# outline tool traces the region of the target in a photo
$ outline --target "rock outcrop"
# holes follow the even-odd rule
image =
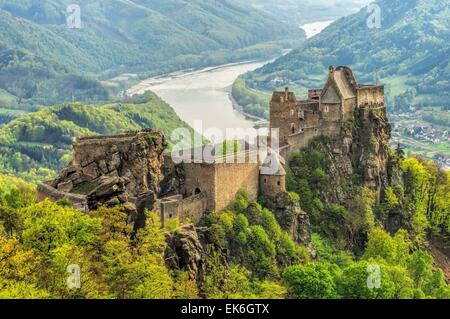
[[[166,139],[160,131],[151,129],[146,129],[138,132],[132,132],[111,136],[90,137],[76,139],[73,145],[73,160],[71,164],[61,171],[56,179],[38,187],[39,197],[54,200],[58,200],[64,197],[77,199],[77,205],[81,196],[85,198],[86,206],[83,210],[87,211],[95,209],[102,204],[113,206],[126,203],[131,215],[137,216],[136,221],[141,225],[145,219],[144,208],[152,209],[160,190],[159,186],[163,177],[161,167],[164,161],[163,152],[167,145]]]
[[[388,121],[385,107],[378,109],[358,109],[356,116],[356,122],[353,128],[352,135],[347,137],[347,144],[343,144],[346,151],[350,145],[349,152],[353,166],[363,178],[364,185],[380,193],[387,187],[388,183],[389,141],[391,137],[391,126]]]
[[[295,241],[307,247],[312,258],[316,260],[317,254],[311,240],[311,227],[309,215],[301,209],[299,203],[292,198],[289,193],[283,192],[267,200],[266,207],[274,213],[278,222],[284,231],[288,232]]]
[[[167,248],[166,247],[165,258],[167,267],[174,270],[180,270],[187,271],[191,279],[195,279],[198,284],[202,282],[206,274],[207,257],[206,248],[205,235],[206,229],[201,228],[197,228],[193,225],[186,225],[174,232],[166,234]]]

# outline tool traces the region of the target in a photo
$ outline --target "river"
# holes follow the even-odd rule
[[[148,90],[153,91],[164,100],[171,105],[180,118],[196,129],[200,133],[206,129],[213,128],[220,129],[224,135],[227,128],[240,128],[247,129],[255,126],[255,121],[249,119],[234,108],[230,96],[230,89],[235,80],[241,75],[259,68],[270,61],[265,62],[253,62],[230,64],[215,67],[211,67],[196,71],[184,73],[180,72],[159,77],[155,77],[145,80],[128,90],[127,94],[130,95],[143,93]],[[316,34],[331,23],[330,21],[323,21],[302,26],[309,36]],[[194,125],[198,121],[202,121],[202,129],[198,128]]]
[[[238,111],[234,109],[229,95],[230,89],[235,80],[241,75],[247,72],[252,71],[264,65],[267,62],[248,62],[250,63],[230,64],[187,73],[147,79],[136,86],[128,90],[128,94],[138,94],[150,90],[154,92],[170,105],[171,105],[180,118],[199,131],[199,129],[194,125],[196,121],[202,121],[203,130],[213,128],[218,128],[224,133],[227,128],[243,128],[245,129],[254,127],[255,122],[248,119]]]
[[[321,32],[332,23],[333,23],[333,20],[326,20],[324,21],[319,21],[311,23],[306,24],[300,27],[305,31],[305,32],[308,39],[320,33]]]

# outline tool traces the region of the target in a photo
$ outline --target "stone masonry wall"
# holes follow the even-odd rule
[[[259,189],[259,163],[249,163],[231,164],[224,163],[215,165],[217,187],[215,191],[216,200],[215,201],[215,210],[219,211],[225,209],[234,199],[237,193],[244,187],[250,194],[253,200],[257,198]]]
[[[177,218],[183,223],[189,221],[193,223],[197,223],[201,218],[206,210],[207,206],[207,202],[205,194],[201,193],[184,199],[182,195],[173,196],[171,197],[158,200],[155,204],[155,212],[160,214],[163,225],[171,218]]]
[[[215,177],[215,169],[214,165],[210,164],[202,163],[184,163],[183,165],[185,177],[184,183],[183,190],[181,190],[185,196],[195,195],[196,191],[201,191],[200,192],[205,194],[207,202],[207,210],[211,211],[215,209],[216,180]]]
[[[381,86],[369,86],[358,89],[357,94],[358,105],[361,107],[373,105],[380,106],[384,106],[384,87],[380,85]]]

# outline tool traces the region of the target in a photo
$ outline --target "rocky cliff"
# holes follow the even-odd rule
[[[317,254],[311,240],[311,225],[309,215],[301,209],[300,205],[297,200],[293,199],[290,193],[284,192],[278,194],[272,198],[269,198],[266,203],[266,207],[274,213],[277,220],[283,230],[289,233],[292,238],[298,243],[306,246],[312,258],[315,259]]]
[[[95,209],[101,204],[112,206],[122,204],[126,205],[131,214],[137,216],[136,223],[141,225],[145,216],[142,207],[138,207],[145,201],[145,208],[152,209],[152,204],[156,201],[160,183],[163,178],[161,168],[163,164],[163,152],[167,145],[166,139],[160,131],[151,129],[147,129],[137,132],[132,132],[111,136],[92,137],[76,139],[73,145],[73,161],[60,173],[56,179],[38,187],[39,197],[57,200],[65,197],[71,200],[77,200],[76,207],[83,206],[78,203],[84,197],[84,211],[89,211]]]
[[[353,201],[358,188],[366,187],[374,192],[379,198],[389,183],[388,169],[389,165],[389,141],[391,137],[391,128],[384,108],[378,109],[360,109],[356,110],[353,118],[342,124],[340,134],[332,137],[326,137],[322,136],[314,139],[308,146],[311,152],[319,152],[323,157],[323,163],[320,168],[326,171],[330,183],[325,189],[320,189],[321,197],[325,204],[340,203],[345,204]],[[290,167],[295,176],[301,177],[303,167],[299,167],[295,161],[291,161]]]
[[[333,136],[320,136],[313,139],[306,148],[294,154],[290,160],[290,167],[291,175],[288,179],[288,185],[290,190],[298,192],[302,198],[302,208],[310,215],[312,224],[318,228],[330,238],[334,238],[344,246],[357,252],[364,248],[368,227],[374,223],[373,218],[372,206],[383,198],[386,188],[391,184],[390,153],[389,141],[391,136],[391,127],[387,117],[385,108],[377,108],[373,109],[358,108],[355,112],[353,117],[341,124],[340,133]]]

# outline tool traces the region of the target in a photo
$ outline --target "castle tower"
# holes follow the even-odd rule
[[[270,104],[270,129],[279,129],[279,137],[273,136],[273,138],[278,138],[281,146],[287,144],[289,135],[290,135],[298,131],[298,127],[293,119],[296,119],[296,98],[294,92],[289,92],[289,88],[286,87],[285,92],[274,92]]]
[[[261,195],[267,198],[271,198],[282,192],[286,192],[286,172],[283,166],[284,160],[279,154],[275,152],[269,153],[260,169],[260,195]]]

